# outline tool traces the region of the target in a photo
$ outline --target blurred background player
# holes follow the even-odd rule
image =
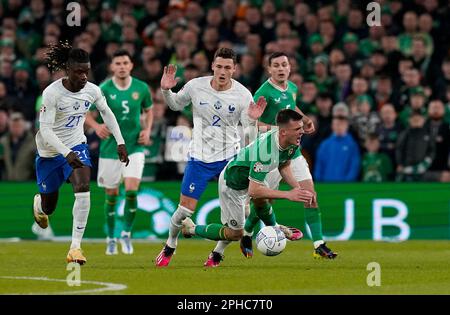
[[[304,115],[302,111],[296,106],[297,86],[292,82],[288,80],[291,70],[288,56],[282,52],[275,52],[268,58],[268,72],[270,76],[268,80],[257,90],[254,96],[255,99],[262,97],[266,99],[267,105],[265,110],[258,122],[259,129],[264,131],[269,129],[276,124],[276,118],[279,111],[283,109],[290,109],[295,110],[301,114],[305,133],[308,134],[315,132],[315,128],[311,119]],[[248,258],[253,256],[252,241],[251,237],[255,226],[260,219],[267,225],[275,225],[276,221],[275,214],[268,199],[252,198],[251,209],[250,214],[246,221],[244,233],[244,236],[241,240],[241,252]],[[310,230],[314,244],[314,257],[320,257],[333,259],[338,255],[328,248],[323,240],[322,230],[321,213],[315,197],[313,203],[304,203],[305,213],[305,220]],[[316,195],[314,185],[307,161],[302,155],[299,147],[298,147],[291,164],[293,174],[302,189],[306,189]],[[277,189],[282,176],[278,170],[275,169],[267,176],[266,183],[271,189]],[[301,237],[298,230],[293,229],[291,234],[284,231],[287,237],[294,240]]]
[[[219,183],[219,194],[221,213],[221,224],[195,225],[189,217],[184,220],[182,232],[186,237],[194,235],[213,240],[220,240],[203,265],[207,267],[217,267],[223,259],[224,248],[233,241],[239,241],[244,236],[245,208],[250,197],[257,200],[278,199],[286,199],[297,202],[314,203],[315,193],[301,188],[290,167],[291,160],[296,157],[302,134],[304,134],[302,116],[294,110],[286,109],[280,111],[276,119],[276,124],[279,128],[274,129],[262,135],[248,146],[240,150],[238,154],[226,167],[220,174]],[[273,169],[278,169],[281,177],[293,188],[289,191],[280,191],[276,189],[272,189],[265,184],[266,177]]]
[[[118,50],[113,55],[111,63],[112,78],[104,82],[100,86],[108,105],[116,118],[127,145],[130,162],[129,166],[125,166],[115,157],[116,140],[110,136],[110,132],[105,124],[96,122],[92,114],[88,114],[86,118],[86,124],[95,129],[96,133],[101,138],[98,178],[98,187],[105,187],[105,202],[104,207],[107,225],[107,242],[106,255],[117,255],[117,241],[114,237],[115,221],[115,210],[119,193],[119,188],[122,177],[124,182],[125,192],[124,224],[120,239],[122,253],[127,254],[133,254],[133,247],[131,241],[131,232],[137,208],[137,195],[142,177],[145,159],[143,148],[150,144],[150,136],[153,119],[152,98],[147,84],[131,76],[133,65],[130,54],[125,50]],[[140,119],[142,110],[145,114],[145,124],[141,127]]]
[[[81,265],[87,262],[81,250],[81,242],[87,223],[90,207],[90,191],[89,184],[91,163],[83,127],[86,113],[94,102],[117,143],[117,152],[121,161],[128,164],[129,160],[123,138],[116,120],[98,86],[87,81],[90,68],[89,54],[81,49],[74,49],[67,43],[61,42],[51,48],[47,56],[48,65],[53,70],[66,69],[67,76],[52,83],[43,92],[43,100],[39,118],[40,128],[36,136],[38,155],[36,159],[36,166],[37,182],[40,194],[34,195],[33,212],[36,223],[42,228],[48,228],[48,216],[55,211],[58,199],[58,190],[65,181],[69,180],[73,187],[74,194],[72,242],[67,257],[67,262],[76,262]]]
[[[240,138],[238,134],[238,125],[239,121],[245,129],[254,128],[253,138],[256,134],[256,121],[264,110],[266,103],[261,97],[255,104],[248,89],[231,77],[236,69],[236,56],[234,50],[227,48],[219,48],[215,53],[212,65],[213,76],[207,76],[194,79],[185,84],[181,91],[175,94],[169,90],[177,85],[179,78],[175,78],[176,68],[173,64],[165,67],[161,82],[161,87],[164,98],[169,107],[173,110],[179,111],[188,105],[192,103],[194,120],[193,139],[190,146],[189,158],[184,174],[179,206],[172,216],[169,231],[169,236],[165,246],[156,258],[156,266],[163,267],[168,265],[177,245],[177,239],[184,219],[191,216],[195,210],[198,200],[204,191],[209,180],[219,175],[229,160],[235,156],[240,148]]]

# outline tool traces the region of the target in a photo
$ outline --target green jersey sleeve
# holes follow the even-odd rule
[[[142,107],[143,109],[147,109],[151,108],[153,104],[152,97],[150,91],[151,90],[147,87],[148,88],[144,88],[144,93],[142,103]]]
[[[258,183],[263,184],[266,177],[268,173],[269,167],[265,165],[258,161],[257,161],[250,163],[249,178],[249,179]]]

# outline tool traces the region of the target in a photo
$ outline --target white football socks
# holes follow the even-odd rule
[[[213,251],[219,253],[223,255],[225,248],[233,241],[229,241],[221,240],[219,241],[218,241],[216,246]]]
[[[182,222],[185,218],[190,217],[192,216],[193,212],[187,208],[180,205],[178,205],[178,207],[176,211],[172,214],[169,230],[169,235],[168,239],[166,243],[169,247],[174,248],[176,248],[177,244],[178,236],[181,229],[182,223]]]
[[[83,192],[79,193],[75,193],[75,201],[73,207],[73,220],[72,241],[70,249],[79,248],[81,247],[81,242],[86,226],[88,218],[90,207],[90,192]]]

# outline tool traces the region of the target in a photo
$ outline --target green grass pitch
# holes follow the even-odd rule
[[[206,294],[210,295],[225,294],[283,295],[298,294],[450,294],[450,270],[448,266],[450,259],[450,241],[411,241],[400,243],[392,243],[365,241],[331,242],[330,246],[340,254],[335,261],[313,260],[310,241],[288,242],[286,249],[281,255],[274,257],[266,257],[256,251],[253,259],[245,259],[241,254],[237,243],[230,244],[225,253],[225,258],[220,267],[212,269],[203,268],[202,264],[214,246],[214,242],[198,240],[180,240],[177,252],[168,268],[159,269],[154,266],[153,260],[162,247],[162,242],[135,242],[135,255],[105,256],[105,243],[84,243],[83,250],[88,260],[87,264],[81,267],[81,286],[68,286],[65,280],[71,271],[66,270],[65,258],[68,248],[68,243],[63,243],[28,241],[13,243],[0,242],[0,294],[119,294]],[[378,262],[381,268],[381,286],[368,287],[366,280],[371,270],[366,270],[369,262]]]

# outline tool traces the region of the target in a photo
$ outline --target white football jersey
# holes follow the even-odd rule
[[[212,162],[221,161],[233,157],[240,150],[240,134],[238,129],[239,121],[245,126],[249,125],[248,108],[253,99],[249,90],[237,81],[232,79],[232,85],[230,89],[223,91],[217,91],[211,87],[212,76],[207,76],[190,80],[177,94],[178,101],[183,101],[186,105],[192,103],[193,118],[194,126],[193,131],[193,135],[189,150],[190,156],[194,158],[208,163]]]
[[[86,142],[86,137],[84,134],[84,124],[86,113],[94,102],[100,111],[107,105],[106,101],[99,87],[91,82],[87,82],[83,89],[75,93],[68,90],[62,85],[62,79],[59,79],[48,86],[43,92],[43,96],[42,105],[39,118],[40,123],[53,124],[53,131],[63,144],[69,148]],[[39,156],[44,157],[53,157],[59,154],[57,150],[46,141],[38,130],[36,137],[36,143]]]

